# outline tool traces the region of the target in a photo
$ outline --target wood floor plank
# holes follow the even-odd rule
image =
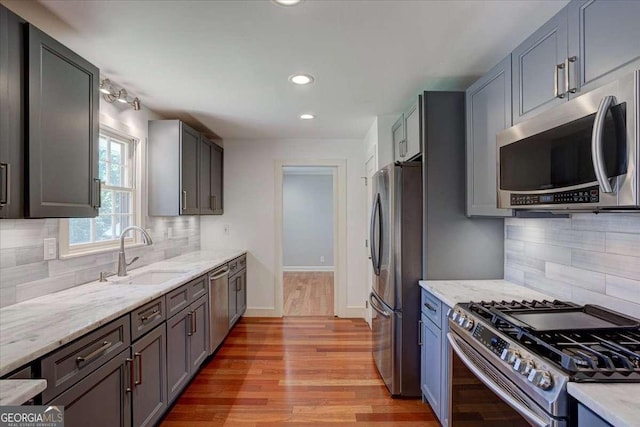
[[[283,272],[283,312],[284,316],[332,316],[334,313],[334,272]]]
[[[333,425],[348,426],[369,425],[378,427],[393,426],[419,426],[435,427],[439,424],[429,406],[418,399],[392,399],[377,372],[371,353],[371,333],[367,324],[359,319],[287,317],[283,318],[255,318],[241,319],[218,352],[203,368],[162,421],[161,427],[199,427],[228,426],[267,427],[293,425],[298,426],[324,426]]]

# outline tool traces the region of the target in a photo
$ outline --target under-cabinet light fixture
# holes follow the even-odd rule
[[[109,79],[104,79],[100,82],[99,89],[103,94],[103,98],[109,103],[113,103],[117,100],[118,102],[132,106],[135,111],[139,111],[141,108],[141,104],[140,99],[136,97],[130,100],[127,90],[123,88],[117,90],[113,84]]]

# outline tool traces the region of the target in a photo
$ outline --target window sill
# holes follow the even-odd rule
[[[95,248],[89,249],[84,250],[72,251],[68,253],[59,255],[58,259],[63,260],[77,258],[85,256],[93,255],[97,255],[104,254],[112,252],[119,252],[120,248],[119,243],[115,246],[111,246],[99,248]],[[125,249],[129,249],[141,247],[145,246],[145,243],[139,242],[141,243],[125,244]]]

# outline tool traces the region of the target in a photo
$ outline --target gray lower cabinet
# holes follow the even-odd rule
[[[612,427],[612,425],[593,412],[585,406],[579,403],[578,405],[577,416],[578,419],[576,424],[580,427]]]
[[[496,134],[512,125],[511,89],[511,55],[509,55],[491,70],[466,90],[466,125],[467,205],[467,216],[512,216],[511,209],[497,209],[497,155]]]
[[[243,314],[246,310],[246,268],[237,271],[236,273],[229,277],[229,292],[228,296],[229,302],[229,329],[231,329]]]
[[[22,218],[96,217],[100,203],[100,184],[98,173],[99,70],[95,66],[37,28],[0,6],[0,76],[0,167],[0,218]]]
[[[421,295],[421,305],[422,311],[420,324],[421,361],[420,378],[421,390],[423,395],[423,399],[428,402],[443,426],[448,426],[449,410],[449,357],[450,347],[446,336],[448,332],[448,319],[447,314],[449,307],[427,291],[422,288]]]
[[[567,25],[567,10],[563,9],[529,37],[512,52],[513,88],[513,120],[514,124],[526,119],[542,111],[565,102],[567,96],[564,89],[565,70],[564,65],[568,50]]]
[[[209,337],[208,322],[209,317],[207,296],[205,295],[167,321],[167,368],[168,400],[170,405],[197,372],[200,366],[208,355],[208,341]]]
[[[132,345],[134,376],[134,386],[132,392],[132,418],[134,427],[153,426],[157,422],[168,407],[167,388],[167,360],[166,325],[163,323],[152,331],[142,337]]]
[[[64,405],[65,414],[65,425],[69,427],[128,427],[132,426],[131,409],[131,374],[130,349],[128,348],[47,404],[52,405]]]

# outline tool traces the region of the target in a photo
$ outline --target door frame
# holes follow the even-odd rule
[[[283,317],[283,248],[283,166],[310,166],[333,167],[333,218],[334,222],[333,233],[334,267],[334,316],[341,317],[350,317],[347,308],[347,289],[346,284],[347,258],[346,254],[347,242],[347,235],[346,160],[342,159],[282,159],[274,161],[275,173],[275,189],[274,193],[275,223],[275,316]]]
[[[365,256],[367,256],[367,279],[365,283],[365,295],[367,299],[365,302],[365,319],[371,329],[372,325],[372,309],[368,300],[369,295],[372,289],[374,277],[373,267],[371,262],[370,251],[370,246],[371,244],[369,232],[369,226],[371,219],[371,212],[373,200],[372,185],[372,179],[378,169],[377,160],[377,153],[376,144],[374,144],[372,150],[368,154],[364,164],[365,176],[365,194],[366,216],[367,220],[365,226],[365,233],[367,241]],[[373,162],[373,171],[370,175],[367,166],[369,162]]]

